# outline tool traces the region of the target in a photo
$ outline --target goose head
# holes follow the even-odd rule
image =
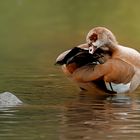
[[[116,46],[117,45],[117,41],[114,35],[111,31],[104,27],[96,27],[92,29],[88,32],[86,39],[86,41],[89,45],[89,52],[93,54],[94,53],[96,49],[100,48],[105,51],[107,51]]]

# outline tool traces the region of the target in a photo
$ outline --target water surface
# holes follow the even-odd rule
[[[21,106],[13,107],[0,108],[0,139],[3,140],[72,140],[119,140],[139,140],[140,134],[140,91],[139,89],[130,95],[126,94],[119,95],[112,97],[94,96],[94,93],[80,92],[76,86],[63,75],[59,68],[53,65],[58,54],[67,49],[75,46],[81,43],[85,42],[85,37],[89,29],[96,26],[105,26],[112,30],[121,44],[139,49],[140,39],[139,41],[140,31],[139,2],[134,0],[133,3],[129,0],[121,0],[115,1],[109,0],[105,1],[99,0],[87,0],[86,2],[79,0],[75,1],[63,0],[42,0],[38,1],[32,0],[8,0],[0,2],[0,50],[0,92],[8,91],[15,94],[18,98],[22,100],[25,104]]]

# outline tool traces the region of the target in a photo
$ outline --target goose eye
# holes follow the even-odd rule
[[[95,42],[98,38],[97,35],[98,34],[93,33],[89,38],[90,40]]]

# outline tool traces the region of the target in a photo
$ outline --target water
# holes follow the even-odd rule
[[[127,94],[121,94],[113,97],[99,96],[85,92],[80,92],[76,86],[63,75],[59,68],[53,65],[58,54],[67,49],[75,46],[81,43],[85,42],[85,37],[89,29],[96,26],[105,26],[112,30],[121,44],[130,46],[140,50],[139,46],[140,42],[139,38],[140,32],[139,2],[134,0],[133,3],[129,0],[121,0],[115,1],[109,0],[105,1],[99,0],[89,0],[85,2],[80,0],[75,1],[63,0],[42,0],[38,1],[32,0],[8,0],[0,2],[0,76],[0,93],[7,91],[15,94],[17,97],[25,103],[24,105],[9,107],[0,107],[0,139],[3,140],[72,140],[119,140],[139,140],[140,134],[140,89],[129,95]]]

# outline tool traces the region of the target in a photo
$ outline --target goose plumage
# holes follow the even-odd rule
[[[103,81],[105,84],[107,91],[105,89],[105,92],[110,91],[118,93],[131,92],[133,91],[139,86],[140,82],[140,53],[134,49],[132,48],[126,47],[119,44],[118,43],[115,36],[114,35],[111,31],[104,27],[96,27],[92,29],[91,29],[87,35],[86,39],[86,43],[78,46],[80,48],[88,50],[90,54],[95,55],[95,54],[98,50],[102,50],[104,53],[105,51],[104,56],[103,63],[101,63],[97,65],[89,64],[91,65],[84,65],[79,67],[78,68],[76,63],[70,63],[69,65],[63,64],[62,67],[63,72],[74,81],[78,83],[78,85],[84,89],[89,90],[94,90],[95,85],[100,88],[101,88],[102,85],[98,86],[97,85],[96,81]],[[56,62],[63,60],[64,58],[71,50],[68,50],[59,55],[57,59],[56,58]],[[86,58],[83,59],[87,59],[87,56]]]
[[[90,52],[94,54],[95,50],[100,49],[98,48],[105,50],[109,52],[111,52],[111,56],[104,64],[98,65],[97,65],[95,70],[93,71],[92,71],[85,67],[86,68],[81,68],[76,71],[75,72],[73,76],[77,81],[87,82],[88,81],[97,79],[102,77],[106,83],[111,82],[114,86],[114,90],[115,88],[117,93],[122,92],[131,92],[133,91],[139,86],[140,82],[140,53],[134,49],[132,48],[126,47],[118,44],[116,39],[114,35],[111,31],[106,28],[102,27],[96,27],[89,31],[87,35],[86,40],[89,45],[90,50],[94,50]],[[86,79],[83,75],[82,77],[83,72],[86,76]]]

